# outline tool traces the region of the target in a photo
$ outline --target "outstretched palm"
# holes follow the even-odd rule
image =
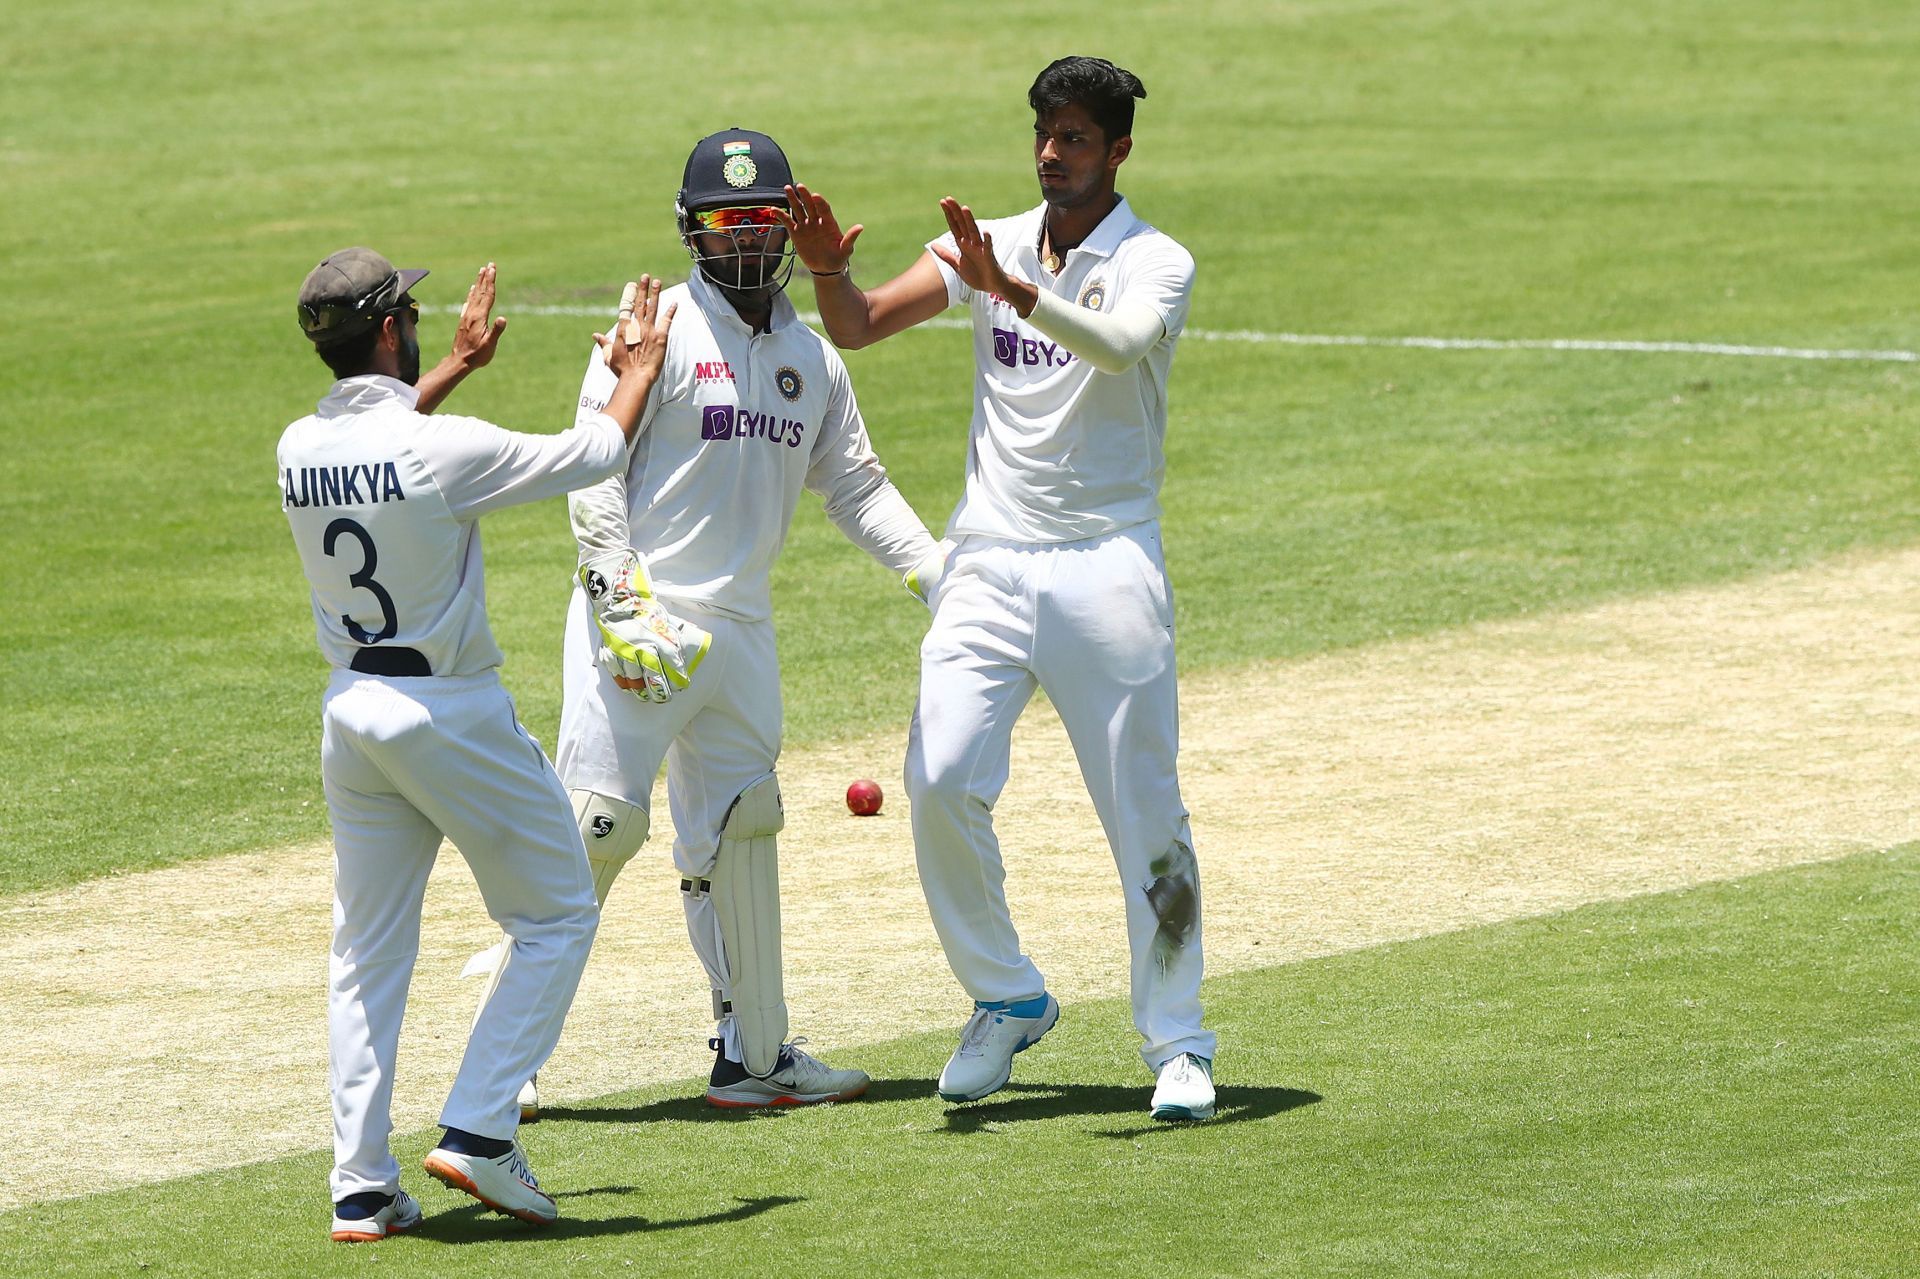
[[[593,335],[606,354],[607,363],[617,375],[624,376],[630,371],[658,373],[663,364],[671,327],[677,304],[670,304],[662,311],[659,304],[662,280],[643,273],[637,281],[628,283],[624,291],[618,316],[609,333]]]
[[[810,191],[803,183],[785,188],[789,203],[788,210],[775,209],[776,217],[788,231],[797,256],[808,269],[818,275],[836,274],[845,268],[851,256],[855,242],[865,227],[857,223],[843,235],[830,204],[823,195]]]
[[[930,250],[956,272],[970,289],[1004,297],[1008,294],[1009,279],[995,256],[991,236],[980,229],[971,209],[948,196],[940,202],[954,241],[952,250],[937,242]]]
[[[505,317],[489,321],[490,312],[495,300],[497,267],[492,262],[481,269],[469,291],[456,326],[452,354],[470,369],[482,368],[491,360],[507,322]]]

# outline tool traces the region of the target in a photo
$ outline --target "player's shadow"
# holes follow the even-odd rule
[[[1159,1122],[1145,1117],[1149,1088],[1140,1085],[1014,1083],[988,1101],[948,1106],[944,1112],[944,1132],[963,1135],[1004,1124],[1071,1116],[1124,1116],[1133,1121],[1114,1128],[1092,1130],[1099,1136],[1122,1139],[1174,1132],[1190,1127],[1212,1127],[1266,1118],[1323,1100],[1317,1093],[1280,1087],[1225,1085],[1219,1090],[1215,1116],[1201,1125]],[[796,1108],[735,1109],[712,1107],[697,1095],[628,1106],[548,1107],[543,1116],[554,1121],[643,1124],[661,1122],[767,1122],[794,1112]],[[875,1079],[861,1099],[843,1104],[863,1107],[889,1103],[937,1101],[934,1085],[929,1079]]]
[[[662,1231],[743,1221],[777,1208],[805,1201],[805,1197],[788,1195],[736,1199],[735,1207],[694,1217],[653,1219],[632,1215],[592,1219],[566,1216],[569,1202],[592,1195],[627,1195],[639,1192],[636,1186],[614,1185],[557,1194],[562,1215],[550,1226],[535,1228],[475,1204],[432,1214],[409,1236],[440,1243],[561,1239]]]
[[[807,1108],[786,1106],[762,1107],[718,1107],[707,1103],[701,1094],[662,1100],[636,1106],[543,1106],[541,1119],[559,1122],[612,1123],[698,1122],[713,1123],[772,1121]],[[859,1099],[841,1104],[866,1106],[875,1103],[925,1100],[935,1095],[932,1081],[875,1079]]]
[[[1203,1129],[1267,1118],[1323,1100],[1319,1093],[1282,1087],[1225,1085],[1218,1089],[1215,1117],[1201,1123],[1170,1123],[1146,1117],[1149,1089],[1140,1085],[1013,1083],[991,1100],[954,1106],[946,1112],[946,1132],[962,1136],[1004,1124],[1073,1116],[1116,1115],[1135,1121],[1120,1127],[1092,1130],[1096,1135],[1117,1139],[1130,1139],[1197,1128]]]

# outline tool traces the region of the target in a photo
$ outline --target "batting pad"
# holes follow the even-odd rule
[[[773,1072],[787,1036],[789,1022],[783,987],[776,835],[785,825],[776,776],[770,773],[744,790],[728,814],[710,880],[710,893],[725,949],[731,1011],[740,1035],[743,1063],[751,1074],[763,1077]]]
[[[649,835],[650,819],[647,810],[619,799],[582,789],[569,790],[569,796],[584,842],[599,904],[605,906],[612,884],[626,864],[636,855]]]

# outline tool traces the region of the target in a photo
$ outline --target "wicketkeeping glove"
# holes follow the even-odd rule
[[[621,686],[648,702],[665,703],[677,689],[685,688],[713,641],[709,632],[670,614],[654,596],[643,562],[635,551],[628,549],[595,556],[581,565],[578,576],[589,597],[601,641],[597,656],[598,664]]]
[[[932,607],[938,590],[945,576],[949,558],[956,544],[950,540],[942,540],[904,576],[903,581],[907,591],[922,603]]]

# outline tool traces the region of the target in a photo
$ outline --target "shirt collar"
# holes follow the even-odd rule
[[[419,394],[417,388],[386,375],[364,374],[339,380],[319,405],[319,415],[325,417],[370,410],[379,407],[396,406],[409,411],[416,409]]]
[[[1135,226],[1137,221],[1126,198],[1122,195],[1115,206],[1089,236],[1078,246],[1078,250],[1104,257],[1111,257],[1122,242]]]
[[[1126,198],[1122,194],[1113,209],[1080,244],[1068,252],[1084,252],[1103,258],[1110,258],[1136,225],[1137,221]],[[1033,220],[1031,233],[1026,237],[1026,248],[1038,259],[1038,246],[1044,232],[1047,206],[1044,202],[1027,215]]]
[[[753,332],[739,314],[728,297],[706,277],[696,261],[688,281],[690,290],[696,302],[710,319],[716,319],[750,336]],[[797,320],[797,313],[787,296],[787,291],[783,288],[773,298],[768,325],[768,333],[776,332]]]

